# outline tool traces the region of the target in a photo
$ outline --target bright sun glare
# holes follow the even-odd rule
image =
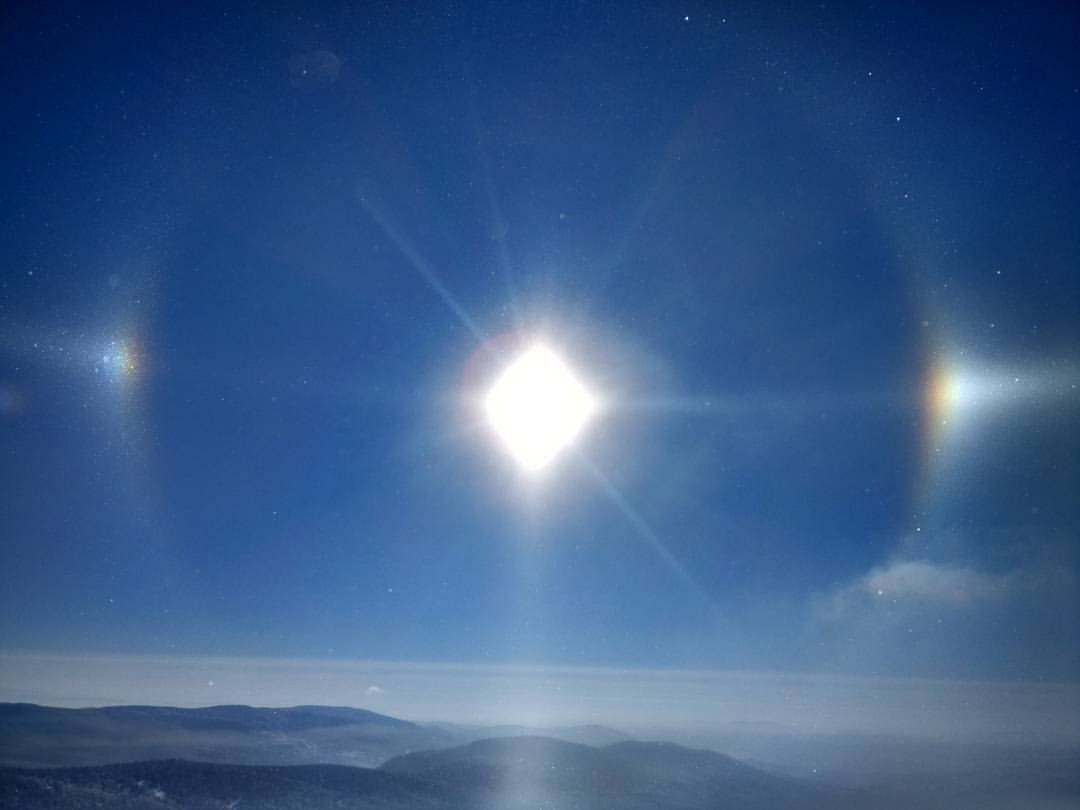
[[[510,363],[502,372],[485,397],[485,408],[488,420],[513,457],[527,470],[536,471],[545,467],[578,436],[596,409],[596,402],[563,361],[545,345],[534,345]]]

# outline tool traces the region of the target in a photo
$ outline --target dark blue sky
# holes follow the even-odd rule
[[[532,4],[213,6],[179,13],[43,4],[4,23],[5,101],[0,217],[0,649],[617,665],[1072,680],[1080,676],[1080,498],[1080,191],[1080,19],[1069,4],[914,9],[548,2]],[[544,336],[606,401],[580,446],[538,480],[525,480],[493,442],[469,403],[515,334]]]

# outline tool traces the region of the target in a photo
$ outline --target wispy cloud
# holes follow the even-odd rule
[[[871,597],[878,598],[913,599],[939,604],[962,606],[989,599],[1001,598],[1017,587],[1020,578],[1016,572],[995,574],[979,571],[964,565],[935,563],[925,560],[895,560],[884,566],[875,568],[855,583],[856,587]]]
[[[988,572],[964,563],[937,562],[924,559],[896,558],[883,565],[877,566],[850,582],[836,588],[819,605],[819,615],[827,619],[840,619],[871,608],[876,605],[947,608],[967,608],[1047,588],[1059,589],[1072,586],[1072,576],[1066,569],[1055,565],[1030,565],[1003,572]]]

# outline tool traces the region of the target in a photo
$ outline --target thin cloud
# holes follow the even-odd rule
[[[824,619],[837,620],[871,609],[876,605],[887,606],[951,608],[961,609],[1010,598],[1018,594],[1053,587],[1071,586],[1072,582],[1068,572],[1057,566],[1028,566],[1001,573],[982,571],[967,564],[934,562],[926,559],[898,559],[872,569],[867,573],[836,589],[818,605],[818,615]]]
[[[966,566],[933,563],[925,560],[895,561],[886,566],[874,568],[857,583],[864,592],[875,598],[913,599],[938,604],[961,606],[1004,596],[1017,587],[1018,574],[1014,573],[996,574],[981,572]]]

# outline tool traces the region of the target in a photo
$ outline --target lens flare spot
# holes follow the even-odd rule
[[[131,342],[124,340],[115,340],[110,342],[101,359],[102,365],[109,377],[115,380],[128,380],[137,376],[140,369],[139,356],[136,348]]]

